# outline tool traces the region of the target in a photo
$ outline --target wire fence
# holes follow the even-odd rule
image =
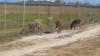
[[[50,29],[53,27],[48,24],[52,24],[51,23],[53,24],[57,19],[61,19],[63,21],[63,25],[68,26],[69,26],[72,20],[80,18],[78,19],[80,19],[84,21],[86,23],[84,24],[94,23],[100,21],[100,15],[98,11],[100,10],[97,8],[87,8],[81,7],[80,8],[80,4],[78,4],[79,6],[74,7],[72,6],[66,6],[62,5],[56,6],[51,5],[51,3],[48,5],[40,5],[42,4],[34,5],[30,5],[32,4],[26,5],[26,0],[24,0],[22,1],[22,5],[20,5],[14,4],[14,5],[7,3],[7,0],[5,0],[5,3],[0,5],[0,11],[1,9],[0,14],[0,38],[4,37],[14,37],[19,36],[21,31],[26,31],[26,32],[30,31],[28,29],[28,24],[35,20],[36,19],[41,19],[42,21],[43,27],[45,32],[46,29]],[[13,40],[11,38],[9,39]],[[81,0],[77,0],[79,1]],[[26,33],[25,35],[27,35]]]

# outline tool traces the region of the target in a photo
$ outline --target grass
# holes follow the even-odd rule
[[[7,22],[6,29],[6,33],[3,33],[4,31],[4,10],[3,5],[0,5],[0,41],[2,40],[6,40],[3,42],[10,40],[6,38],[9,37],[7,38],[11,38],[11,39],[10,41],[15,39],[18,38],[14,35],[19,35],[17,36],[23,35],[27,35],[31,33],[19,34],[20,32],[23,28],[22,26],[23,26],[23,6],[19,5],[7,5],[7,13],[6,17],[7,15],[6,24]],[[52,5],[51,14],[52,12],[51,16],[53,17],[52,24],[54,24],[55,20],[60,18],[63,23],[63,25],[69,26],[71,22],[73,19],[77,19],[78,17],[78,9],[75,7],[63,7],[62,16],[60,14],[60,7],[58,6],[55,7],[53,6]],[[100,19],[100,10],[99,10],[100,8],[84,8],[82,6],[80,14],[80,18],[86,25],[88,22],[92,22],[91,21],[90,17],[95,18],[92,20],[96,22],[100,20],[99,17]],[[27,29],[25,31],[29,32],[28,31],[28,24],[35,20],[36,19],[40,18],[39,17],[38,12],[38,6],[26,6],[26,10],[25,21],[25,28],[23,29]],[[52,26],[49,26],[49,23],[51,23],[50,20],[47,19],[49,15],[48,12],[49,14],[48,7],[46,6],[42,6],[40,7],[41,13],[40,11],[41,16],[40,17],[42,21],[43,27],[43,31],[48,30],[46,29],[51,29],[50,31],[54,31],[56,30],[52,29],[51,30]],[[87,10],[85,9],[88,9],[88,12],[91,12],[92,14],[87,13]],[[1,36],[4,35],[5,35],[6,34],[6,36]]]

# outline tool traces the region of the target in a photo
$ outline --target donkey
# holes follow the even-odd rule
[[[39,32],[42,31],[42,23],[39,21],[33,21],[30,25],[29,23],[29,28],[30,32],[35,31],[35,32]]]
[[[28,25],[29,27],[29,31],[31,32],[35,30],[35,23],[33,22]]]
[[[62,28],[62,24],[60,20],[57,20],[55,23],[56,28],[59,34],[61,32]]]
[[[35,31],[37,32],[41,32],[42,30],[42,23],[40,21],[36,21],[38,22],[35,22]]]
[[[70,26],[71,30],[72,29],[79,25],[81,21],[80,19],[77,19],[73,20]]]

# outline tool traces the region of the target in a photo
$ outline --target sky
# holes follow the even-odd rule
[[[100,0],[79,0],[80,2],[85,3],[83,2],[88,2],[94,5],[99,3],[100,5]],[[19,2],[24,0],[6,0],[9,2]],[[74,2],[79,1],[77,0],[64,0],[62,1],[69,2]],[[4,0],[0,0],[0,2],[6,1]],[[53,1],[55,0],[51,0]]]

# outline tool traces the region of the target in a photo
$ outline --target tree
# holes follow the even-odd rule
[[[88,2],[86,2],[80,5],[82,5],[88,7],[90,7],[92,5]]]
[[[34,2],[36,0],[28,0],[28,2]]]
[[[54,0],[56,1],[54,2],[59,4],[61,1],[62,0]]]
[[[64,4],[62,5],[66,4],[65,1],[61,0],[55,0],[55,2],[53,3],[58,4]]]
[[[100,9],[100,3],[95,6],[98,7],[99,7]]]

